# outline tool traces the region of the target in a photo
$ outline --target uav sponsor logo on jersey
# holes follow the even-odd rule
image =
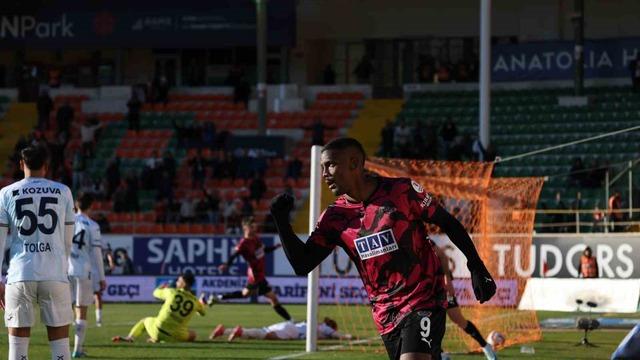
[[[389,229],[378,233],[355,239],[354,243],[361,259],[364,260],[397,250],[398,246],[392,231]]]

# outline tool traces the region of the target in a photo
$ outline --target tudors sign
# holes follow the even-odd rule
[[[633,234],[610,235],[604,234],[590,234],[585,236],[565,235],[550,235],[534,236],[528,259],[523,256],[525,250],[523,246],[513,241],[502,241],[498,238],[492,246],[492,254],[491,259],[484,259],[497,265],[497,276],[505,276],[508,269],[514,269],[516,274],[522,277],[542,277],[573,278],[578,277],[578,269],[580,256],[586,246],[591,247],[599,265],[599,277],[604,278],[619,279],[640,278],[640,264],[634,261],[640,254],[640,236]],[[437,236],[432,238],[453,260],[453,271],[454,277],[468,277],[465,258],[445,236]]]

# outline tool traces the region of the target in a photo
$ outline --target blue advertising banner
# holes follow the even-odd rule
[[[106,47],[121,48],[135,47],[154,48],[207,48],[237,46],[256,46],[256,7],[253,1],[246,0],[203,2],[187,0],[179,3],[141,1],[129,2],[124,7],[121,1],[102,2],[100,7],[92,7],[69,1],[50,2],[35,11],[22,11],[5,9],[0,17],[0,41],[4,47],[56,48],[102,48]],[[271,46],[293,46],[295,42],[295,2],[291,0],[268,1],[268,41]]]
[[[499,44],[494,46],[492,50],[492,80],[497,81],[561,80],[572,79],[574,75],[574,43],[570,41],[546,41],[516,44]],[[584,60],[585,78],[597,78],[630,77],[629,61],[636,59],[640,49],[640,38],[618,38],[614,39],[591,40],[585,41],[584,50]]]
[[[240,238],[239,236],[217,236],[205,237],[183,236],[159,236],[145,237],[133,236],[133,250],[136,270],[141,274],[150,275],[177,275],[185,271],[190,271],[197,275],[221,275],[217,267],[228,260]],[[229,267],[228,272],[224,275],[245,276],[247,271],[247,263],[239,256]],[[273,252],[264,255],[266,260],[265,271],[267,275],[273,274]],[[275,236],[260,236],[266,247],[274,244]]]

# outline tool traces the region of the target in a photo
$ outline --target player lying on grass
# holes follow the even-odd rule
[[[450,214],[419,184],[406,178],[390,178],[368,174],[364,169],[366,155],[361,144],[353,138],[340,138],[325,144],[321,154],[322,178],[337,199],[323,213],[306,243],[301,241],[293,230],[289,217],[294,206],[292,196],[285,194],[278,195],[272,202],[271,209],[286,255],[297,275],[305,275],[316,267],[339,245],[356,265],[369,297],[374,319],[390,359],[411,360],[439,359],[445,330],[446,293],[442,268],[430,242],[426,240],[427,231],[425,223],[437,224],[466,257],[476,298],[481,302],[487,301],[495,294],[496,286],[464,227]]]
[[[193,342],[196,338],[196,332],[188,329],[187,325],[196,311],[201,316],[205,316],[205,307],[202,295],[199,300],[193,293],[191,288],[195,282],[195,276],[190,272],[186,272],[178,277],[175,288],[164,285],[154,290],[153,296],[164,301],[163,305],[156,317],[148,317],[141,320],[135,324],[126,337],[116,336],[112,338],[112,342],[132,342],[146,330],[150,342]]]
[[[249,339],[272,340],[292,340],[305,339],[307,326],[306,322],[302,322],[294,323],[289,321],[285,321],[267,326],[262,328],[245,328],[238,326],[232,329],[226,329],[221,323],[214,329],[209,338],[214,339],[224,335],[228,337],[228,341],[232,341],[237,338]],[[347,340],[353,337],[349,334],[343,334],[337,331],[338,327],[336,321],[327,317],[317,326],[319,339],[345,339]]]
[[[458,304],[453,285],[453,277],[451,273],[449,257],[435,244],[432,245],[439,258],[445,275],[445,286],[447,293],[448,304],[447,305],[447,315],[457,326],[477,341],[482,348],[483,352],[488,360],[497,360],[497,356],[494,351],[491,345],[487,343],[481,333],[473,323],[465,318]]]

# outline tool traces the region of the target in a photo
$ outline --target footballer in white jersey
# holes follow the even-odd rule
[[[225,329],[223,325],[219,324],[212,332],[209,338],[214,339],[224,335],[228,335],[228,341],[232,341],[237,338],[254,339],[279,340],[290,340],[305,339],[307,326],[306,322],[293,323],[292,321],[286,321],[267,326],[262,328],[245,328],[238,326],[232,329]],[[317,326],[317,335],[318,339],[341,339],[348,340],[353,337],[349,334],[344,334],[337,331],[337,323],[331,318],[325,317]]]
[[[24,172],[25,178],[0,190],[0,249],[4,249],[6,241],[9,249],[7,285],[0,284],[0,299],[4,294],[5,302],[5,310],[4,317],[9,336],[9,360],[28,358],[28,349],[30,330],[35,321],[34,303],[39,305],[42,323],[46,325],[52,358],[69,359],[70,353],[68,338],[68,326],[73,319],[68,281],[68,260],[75,219],[72,194],[67,186],[44,178],[47,171],[48,150],[42,145],[31,145],[21,151],[20,167]],[[0,251],[0,264],[5,254]]]
[[[93,283],[94,277],[98,282],[100,291],[106,287],[101,244],[99,225],[88,216],[93,200],[89,194],[81,194],[76,201],[77,213],[75,217],[75,233],[72,241],[73,245],[69,259],[69,275],[75,307],[75,332],[73,357],[86,357],[83,345],[87,329],[87,308],[93,301],[94,288]]]

